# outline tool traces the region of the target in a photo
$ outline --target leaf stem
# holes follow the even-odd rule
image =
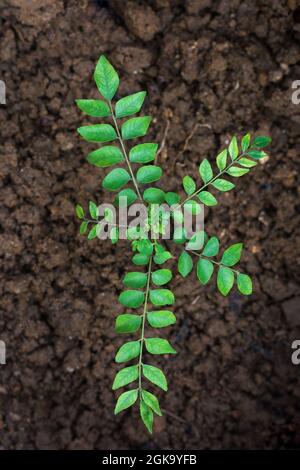
[[[185,204],[188,201],[194,197],[198,194],[208,186],[210,185],[217,179],[222,175],[237,162],[239,161],[239,159],[243,157],[246,153],[247,152],[243,152],[240,156],[231,162],[225,169],[221,171],[214,177],[208,182],[206,183],[196,191],[185,199],[183,202],[178,205],[178,208]]]
[[[142,360],[143,348],[145,337],[145,325],[147,310],[147,306],[149,293],[150,285],[151,272],[152,260],[152,254],[149,261],[149,263],[147,277],[147,283],[145,297],[144,307],[142,317],[142,321],[141,334],[140,341],[141,343],[140,348],[140,352],[138,365],[139,381],[139,386],[138,386],[140,397],[141,399],[142,387]]]
[[[232,268],[221,263],[211,259],[211,258],[198,253],[191,250],[189,250],[191,253],[199,257],[200,258],[205,259],[211,262],[216,265],[228,268],[229,269],[237,274],[241,273],[239,271]]]
[[[143,201],[138,185],[138,184],[133,172],[125,147],[123,140],[121,136],[116,117],[113,109],[111,100],[108,101],[113,121],[118,138],[119,141],[121,146],[122,151],[128,167],[134,185],[137,192],[139,198],[142,203]]]

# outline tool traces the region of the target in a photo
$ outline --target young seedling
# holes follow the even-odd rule
[[[128,207],[137,201],[147,206],[146,224],[125,229],[126,238],[131,242],[133,253],[132,263],[137,267],[125,275],[123,282],[126,289],[119,295],[119,302],[127,309],[132,309],[132,313],[126,312],[116,317],[116,332],[122,334],[135,334],[135,338],[125,342],[116,353],[115,360],[118,364],[131,363],[117,372],[112,387],[114,391],[129,385],[129,389],[118,396],[115,408],[115,415],[138,402],[142,420],[148,430],[152,432],[154,413],[161,416],[160,405],[151,387],[155,385],[164,391],[168,389],[167,380],[162,370],[153,364],[153,355],[175,354],[176,352],[167,339],[157,336],[157,330],[173,325],[177,320],[170,308],[175,302],[175,294],[166,286],[172,279],[172,271],[164,266],[173,256],[156,237],[165,233],[166,209],[163,209],[155,223],[151,211],[153,205],[165,203],[170,209],[169,213],[174,223],[180,219],[179,211],[184,208],[195,214],[202,210],[202,205],[213,206],[217,204],[216,194],[232,190],[236,185],[227,177],[238,178],[248,173],[266,154],[262,149],[272,141],[269,137],[260,136],[251,141],[249,132],[244,136],[238,146],[237,137],[233,137],[228,147],[221,151],[216,158],[215,171],[208,160],[204,158],[199,167],[200,185],[189,174],[183,178],[183,188],[186,196],[181,197],[179,193],[167,192],[150,184],[159,182],[163,170],[154,163],[158,145],[154,143],[143,143],[135,145],[127,152],[127,142],[146,135],[151,120],[150,116],[130,117],[140,112],[146,95],[143,90],[112,102],[119,87],[119,76],[106,57],[101,56],[95,69],[94,78],[98,89],[103,99],[76,99],[77,106],[89,116],[96,118],[106,118],[109,122],[79,127],[78,132],[86,141],[104,144],[89,154],[87,160],[97,167],[114,167],[104,178],[102,183],[103,189],[116,192],[115,205],[119,206],[124,198]],[[202,285],[206,285],[216,271],[218,291],[225,296],[231,291],[235,282],[240,293],[247,296],[252,293],[251,277],[235,268],[242,254],[242,243],[236,243],[226,248],[219,257],[219,241],[216,236],[208,237],[204,230],[200,230],[189,239],[185,230],[175,228],[172,235],[173,241],[182,248],[177,263],[179,273],[184,277],[188,276],[195,266],[197,277]],[[112,243],[118,243],[121,227],[113,223],[110,211],[106,210],[101,221],[97,205],[90,201],[88,217],[80,205],[75,206],[77,217],[81,219],[80,232],[90,240],[101,234],[104,219],[110,226],[110,236]]]

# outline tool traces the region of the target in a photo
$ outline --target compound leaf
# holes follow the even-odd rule
[[[246,295],[250,295],[252,292],[252,282],[251,277],[245,274],[239,273],[237,276],[237,287],[241,294]]]
[[[176,354],[175,350],[166,339],[158,338],[147,338],[146,340],[145,338],[145,343],[147,351],[151,354],[157,355],[164,354]]]
[[[147,319],[150,325],[154,328],[161,328],[166,327],[175,323],[176,322],[176,318],[174,314],[171,311],[167,310],[160,310],[156,311],[151,311],[147,312]]]
[[[235,265],[240,259],[242,251],[243,245],[242,243],[238,243],[232,245],[225,250],[222,257],[221,262],[223,264],[230,267]]]
[[[234,136],[231,141],[229,145],[228,151],[229,151],[230,156],[233,162],[238,156],[238,146],[236,137]]]
[[[141,306],[143,304],[145,296],[144,292],[136,290],[129,290],[122,292],[119,296],[119,302],[126,307],[133,308],[137,308]]]
[[[87,141],[92,142],[106,142],[116,140],[117,136],[115,129],[109,124],[97,124],[93,125],[89,125],[80,127],[77,130],[80,135]]]
[[[234,282],[234,272],[230,269],[226,267],[221,266],[218,271],[217,280],[217,284],[218,288],[222,295],[226,296],[229,292],[233,286]]]
[[[118,363],[126,362],[131,360],[139,356],[140,350],[140,341],[131,341],[122,345],[119,349],[114,360]]]
[[[178,261],[178,270],[182,277],[185,277],[192,271],[193,267],[193,262],[192,258],[187,252],[183,251],[180,255]]]
[[[138,395],[138,389],[134,389],[136,390],[131,390],[123,393],[119,396],[114,412],[115,415],[124,410],[130,407],[136,402]]]
[[[112,389],[117,391],[117,389],[125,386],[134,381],[138,378],[139,371],[138,369],[138,365],[134,365],[132,366],[126,367],[121,370],[117,373],[113,383]]]
[[[210,164],[208,160],[206,159],[204,159],[201,163],[199,168],[199,172],[202,179],[204,183],[208,183],[213,177],[213,172]]]
[[[154,160],[158,148],[158,144],[154,143],[144,143],[133,147],[130,151],[129,156],[130,161],[133,163],[137,163],[144,164]]]
[[[145,90],[141,92],[138,92],[118,100],[115,106],[115,113],[117,118],[120,118],[128,116],[135,114],[139,112],[143,104],[146,94]]]
[[[143,422],[149,432],[152,433],[153,425],[153,413],[151,408],[142,400],[141,399],[140,406],[140,414]]]
[[[153,394],[145,390],[143,390],[142,393],[142,397],[147,406],[151,408],[157,415],[162,416],[158,400]]]
[[[141,167],[138,171],[136,175],[138,183],[145,184],[151,183],[156,181],[160,179],[162,175],[162,170],[160,167],[153,165],[149,165]]]
[[[161,388],[162,390],[167,391],[168,389],[167,381],[165,376],[161,369],[157,367],[149,365],[143,364],[142,367],[143,371],[143,375],[151,382]]]
[[[105,101],[100,100],[86,99],[77,99],[75,101],[77,105],[80,109],[82,111],[88,115],[94,117],[107,117],[111,115],[111,113],[110,109],[108,105]]]
[[[87,161],[92,164],[98,167],[106,167],[114,165],[124,160],[123,154],[119,148],[115,146],[105,146],[95,150],[90,153],[87,157]]]
[[[173,293],[168,289],[158,289],[154,290],[151,290],[149,295],[151,303],[156,306],[172,305],[175,301],[175,298]]]
[[[98,88],[98,89],[102,96],[108,100],[111,100],[115,94],[118,88],[119,84],[119,78],[117,73],[114,68],[106,58],[103,54],[99,59],[94,74],[94,79]]]
[[[209,281],[213,273],[214,267],[213,263],[209,260],[203,259],[200,258],[197,263],[197,276],[200,282],[204,285],[206,285]]]
[[[105,177],[102,183],[103,188],[108,190],[111,191],[116,191],[120,189],[126,184],[127,184],[131,177],[128,172],[128,171],[122,168],[116,168],[108,173]]]
[[[127,287],[136,288],[134,289],[146,287],[147,282],[147,274],[142,272],[131,272],[126,274],[123,280],[123,284]]]
[[[151,117],[149,116],[142,116],[144,117],[140,117],[132,118],[123,123],[122,127],[121,128],[122,137],[124,140],[129,139],[131,139],[144,136],[146,134],[151,121]]]

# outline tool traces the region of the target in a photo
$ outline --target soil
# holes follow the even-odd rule
[[[1,296],[0,337],[7,345],[7,364],[0,366],[0,444],[2,449],[193,449],[300,448],[300,366],[291,365],[291,342],[300,338],[300,273],[299,192],[300,107],[291,102],[293,80],[300,80],[300,9],[297,1],[180,0],[123,1],[1,0],[0,78],[7,85],[6,105],[0,105],[1,132],[0,185],[0,222]],[[165,148],[159,158],[166,172],[162,184],[170,190],[180,188],[183,173],[195,174],[199,162],[205,157],[212,159],[233,134],[249,131],[273,136],[270,158],[237,182],[236,190],[224,195],[222,203],[207,212],[207,232],[219,236],[224,246],[241,240],[245,245],[242,268],[254,277],[254,295],[246,299],[235,291],[226,299],[217,293],[214,281],[203,289],[194,275],[184,281],[177,276],[173,283],[178,321],[167,333],[179,355],[158,360],[168,376],[170,392],[159,394],[165,417],[157,419],[153,436],[145,432],[135,410],[113,417],[115,395],[110,388],[116,369],[114,354],[122,340],[114,332],[114,317],[121,311],[116,298],[122,287],[120,280],[130,264],[130,249],[125,241],[113,248],[108,242],[88,241],[79,235],[73,204],[108,199],[100,187],[102,175],[85,161],[86,154],[94,147],[79,139],[76,129],[85,119],[73,103],[75,98],[98,97],[91,73],[100,54],[106,54],[121,74],[120,97],[138,90],[149,90],[145,111],[154,117],[149,138],[161,142],[168,122]]]

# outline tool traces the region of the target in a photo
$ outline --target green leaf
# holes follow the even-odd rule
[[[228,294],[232,287],[234,283],[234,274],[232,270],[226,267],[221,266],[218,271],[217,280],[217,284],[218,288],[222,295],[226,296]]]
[[[126,367],[121,370],[117,373],[113,383],[112,389],[117,391],[117,389],[125,386],[134,381],[138,378],[139,372],[138,365],[134,365],[132,366]]]
[[[127,188],[122,190],[116,195],[114,202],[119,207],[125,207],[129,206],[134,202],[136,201],[138,197],[136,193],[131,188]]]
[[[203,247],[205,239],[205,232],[203,231],[201,231],[194,234],[189,241],[186,246],[186,250],[199,250]]]
[[[122,168],[116,168],[108,173],[105,177],[102,183],[102,187],[110,191],[116,191],[118,190],[126,184],[128,183],[128,182],[131,178],[127,170],[126,170]]]
[[[196,189],[196,185],[195,181],[191,177],[187,175],[188,176],[184,176],[183,181],[183,187],[185,191],[188,196],[194,193]]]
[[[215,256],[218,254],[219,250],[219,240],[216,238],[218,237],[211,237],[206,244],[202,254],[205,256],[210,257]]]
[[[262,148],[270,144],[272,140],[270,137],[264,136],[259,136],[255,138],[253,143],[252,146],[255,147]]]
[[[173,241],[177,244],[182,244],[186,242],[187,240],[186,235],[186,231],[184,227],[176,227],[173,234]]]
[[[250,142],[250,133],[247,133],[247,134],[243,136],[241,143],[242,151],[244,152],[248,149]]]
[[[147,274],[142,272],[131,272],[126,274],[123,280],[123,284],[127,287],[138,288],[142,288],[146,286],[147,282]]]
[[[249,169],[242,168],[233,166],[227,170],[227,174],[234,177],[240,177],[249,172]]]
[[[157,188],[149,188],[145,190],[143,194],[143,197],[145,201],[151,204],[159,204],[163,202],[165,198],[165,192]]]
[[[87,238],[89,239],[87,240],[91,240],[97,237],[98,233],[98,229],[99,231],[97,224],[95,224],[90,231]]]
[[[151,408],[158,416],[162,416],[158,400],[155,395],[145,390],[142,391],[142,396],[143,400],[147,406]]]
[[[209,281],[213,273],[214,267],[213,263],[211,263],[211,261],[204,259],[200,258],[197,263],[197,276],[200,282],[204,285],[206,285]]]
[[[117,136],[115,129],[109,124],[96,124],[94,125],[82,126],[77,129],[78,133],[87,141],[92,142],[106,142],[116,140]]]
[[[88,226],[88,222],[85,221],[81,223],[80,226],[80,235],[82,235],[86,233]]]
[[[167,391],[168,389],[167,381],[165,376],[161,369],[157,367],[149,365],[143,364],[142,367],[143,371],[143,375],[151,382],[161,388],[162,390]]]
[[[116,244],[118,242],[119,238],[119,231],[118,227],[111,227],[110,233],[110,237],[112,244]]]
[[[192,258],[187,252],[183,251],[180,255],[178,261],[178,270],[182,277],[186,277],[191,271],[193,267],[193,262]]]
[[[75,207],[75,211],[76,215],[79,219],[83,219],[84,217],[84,211],[81,205],[77,204]]]
[[[230,267],[235,265],[240,259],[242,251],[243,245],[242,243],[238,243],[232,245],[225,250],[222,257],[221,262],[223,264]]]
[[[125,291],[120,294],[118,299],[121,304],[127,307],[133,308],[137,308],[141,306],[143,304],[145,295],[144,292],[143,292],[136,290],[129,290]]]
[[[143,422],[145,426],[150,433],[152,433],[153,425],[153,413],[150,407],[146,405],[147,404],[143,401],[141,401],[140,404],[140,414]]]
[[[207,206],[213,206],[217,205],[217,201],[215,197],[209,192],[207,191],[201,191],[198,195],[199,200],[204,204]]]
[[[161,269],[154,271],[152,274],[152,281],[155,285],[160,286],[161,286],[169,282],[172,278],[172,273],[170,269]]]
[[[173,192],[167,192],[165,195],[165,199],[168,205],[171,206],[174,204],[178,204],[180,201],[180,197],[177,193]]]
[[[128,116],[135,114],[139,112],[143,104],[146,94],[147,93],[144,91],[136,93],[123,98],[118,101],[117,102],[115,106],[115,113],[117,118],[120,118]]]
[[[158,148],[158,144],[154,143],[144,143],[133,147],[130,151],[129,156],[130,161],[133,163],[137,163],[144,164],[154,160]]]
[[[119,315],[116,319],[115,329],[117,333],[133,333],[139,330],[142,321],[142,317],[138,315],[128,314],[121,314],[123,315]]]
[[[149,116],[142,116],[144,117],[140,117],[132,118],[123,123],[121,129],[122,137],[124,140],[129,139],[131,139],[144,136],[147,132],[152,118]]]
[[[154,257],[154,262],[159,265],[163,264],[164,263],[173,257],[169,251],[165,251],[161,253],[156,253]]]
[[[268,155],[262,150],[249,150],[248,152],[247,150],[247,155],[254,159],[259,159],[263,158]]]
[[[227,149],[225,149],[221,152],[220,152],[216,158],[216,160],[217,166],[220,171],[222,171],[226,168],[227,160]]]
[[[162,354],[176,354],[175,350],[166,339],[158,338],[147,338],[146,340],[145,338],[145,343],[147,351],[151,354],[157,355]]]
[[[152,254],[153,250],[153,246],[152,242],[148,239],[141,239],[143,240],[139,240],[137,244],[137,248],[139,252],[147,256],[149,256]]]
[[[212,183],[212,186],[219,190],[223,192],[229,191],[235,187],[235,185],[229,181],[219,178]],[[239,162],[240,164],[240,159]]]
[[[160,179],[162,175],[162,170],[160,167],[153,165],[148,165],[140,168],[137,172],[136,176],[138,183],[145,184],[151,183]]]
[[[98,216],[98,208],[96,204],[92,201],[90,201],[89,204],[89,208],[90,216],[93,218],[91,219],[97,220]]]
[[[140,341],[131,341],[122,345],[119,349],[114,360],[118,363],[126,362],[131,360],[139,356],[140,352]]]
[[[176,322],[176,318],[174,314],[170,311],[166,310],[161,310],[157,311],[149,311],[147,314],[147,319],[150,325],[154,328],[159,328],[166,327],[175,323]]]
[[[119,78],[117,73],[114,68],[106,58],[104,55],[101,55],[96,67],[94,74],[94,79],[97,85],[98,89],[102,96],[108,100],[111,100],[115,94],[118,88],[119,84]]]
[[[213,177],[213,172],[210,164],[208,160],[206,159],[204,159],[201,163],[199,168],[199,172],[202,179],[204,183],[208,183]]]
[[[175,302],[175,298],[173,293],[168,289],[157,289],[153,290],[150,290],[150,300],[153,305],[158,306],[171,305]]]
[[[105,146],[89,153],[87,157],[87,161],[92,164],[98,167],[106,167],[117,164],[124,160],[123,154],[119,148],[115,146]]]
[[[257,162],[254,161],[246,158],[244,157],[243,157],[238,160],[239,164],[243,166],[243,167],[250,168],[251,168],[257,165]]]
[[[234,136],[231,141],[228,148],[230,156],[231,156],[232,161],[233,161],[237,158],[238,154],[238,146],[236,137]]]
[[[134,389],[136,390],[131,390],[123,393],[119,396],[114,412],[115,415],[124,410],[130,407],[136,402],[138,395],[138,389]]]
[[[194,215],[200,214],[202,209],[200,204],[198,203],[194,200],[190,200],[186,202],[185,202],[183,207],[188,212]]]
[[[134,264],[138,266],[143,266],[148,264],[149,262],[149,257],[145,255],[138,253],[133,256],[132,259],[133,264]]]
[[[238,273],[237,278],[237,287],[241,294],[246,295],[251,295],[252,293],[252,282],[251,277],[245,274]]]
[[[85,99],[77,99],[75,101],[78,107],[85,113],[90,116],[95,117],[105,117],[110,116],[111,112],[109,107],[107,103],[101,100]]]

